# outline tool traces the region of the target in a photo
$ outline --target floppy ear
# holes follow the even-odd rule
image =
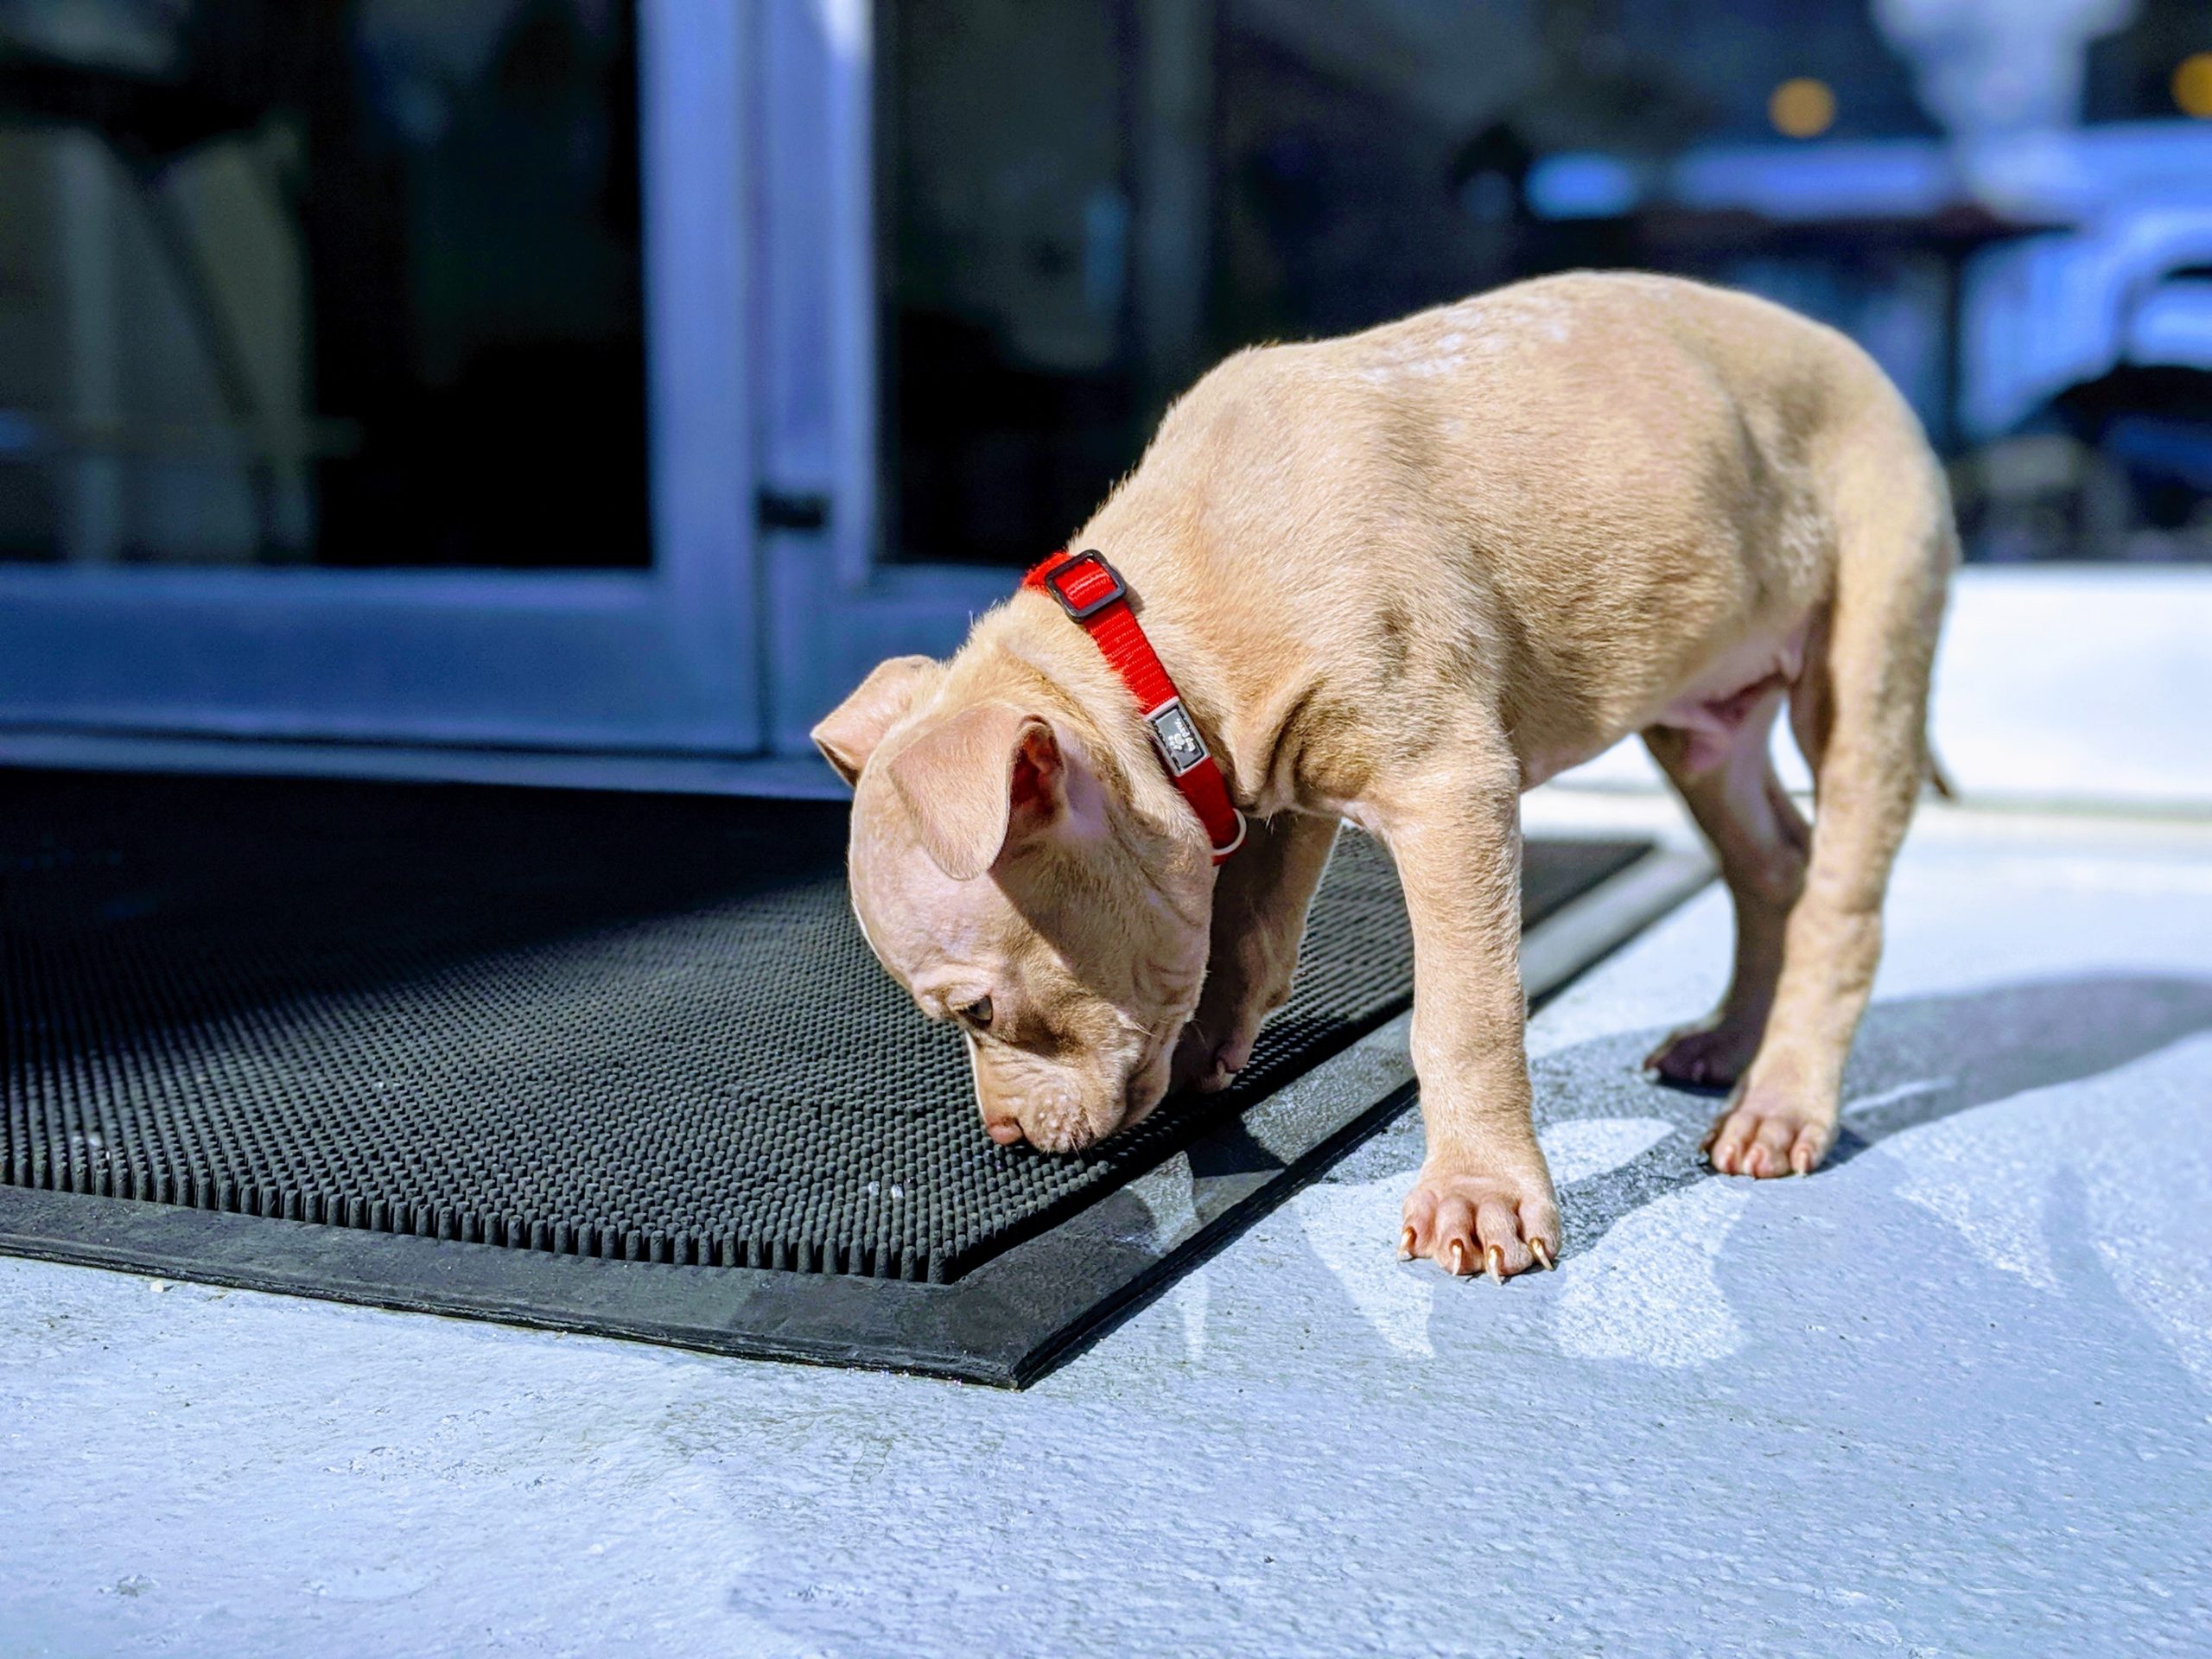
[[[1008,849],[1052,827],[1066,812],[1067,761],[1049,721],[1007,703],[988,701],[948,716],[902,748],[889,763],[889,775],[917,826],[924,849],[946,874],[958,880],[974,880],[992,868]]]
[[[814,727],[810,735],[820,751],[849,785],[855,782],[888,729],[908,711],[917,696],[943,667],[939,663],[924,655],[892,658],[880,664],[839,707]]]

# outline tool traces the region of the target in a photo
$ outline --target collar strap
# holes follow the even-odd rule
[[[1207,831],[1217,865],[1236,851],[1245,837],[1245,821],[1230,800],[1222,773],[1130,606],[1123,581],[1099,552],[1090,550],[1071,555],[1062,549],[1028,571],[1020,586],[1049,594],[1090,637],[1133,695],[1169,777],[1194,809]]]

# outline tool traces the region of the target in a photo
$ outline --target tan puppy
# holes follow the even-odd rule
[[[1656,276],[1574,274],[1530,282],[1341,340],[1243,351],[1211,372],[1170,411],[1142,461],[1069,545],[1109,557],[1253,825],[1249,842],[1215,871],[1198,819],[1165,776],[1133,699],[1090,639],[1047,595],[1026,591],[979,620],[957,657],[887,662],[816,730],[817,743],[856,789],[849,861],[855,908],[877,955],[930,1015],[964,1023],[985,1125],[995,1139],[1067,1151],[1135,1122],[1180,1076],[1217,1087],[1244,1063],[1261,1021],[1285,996],[1306,909],[1342,818],[1382,837],[1401,871],[1417,949],[1413,1033],[1428,1154],[1405,1205],[1403,1246],[1458,1272],[1516,1273],[1557,1254],[1560,1216],[1532,1127],[1518,960],[1519,793],[1639,731],[1716,848],[1737,912],[1736,971],[1722,1006],[1661,1046],[1649,1064],[1673,1080],[1734,1086],[1708,1146],[1715,1169],[1760,1177],[1810,1171],[1834,1138],[1843,1063],[1873,981],[1886,879],[1925,772],[1925,697],[1955,539],[1943,476],[1908,407],[1870,359],[1841,335],[1759,300]],[[1768,734],[1783,702],[1817,782],[1817,824],[1808,831],[1770,770]]]

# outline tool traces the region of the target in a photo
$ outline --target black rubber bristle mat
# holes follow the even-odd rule
[[[982,1134],[958,1037],[927,1025],[869,956],[849,912],[842,875],[845,810],[838,804],[302,780],[202,779],[0,772],[0,1180],[23,1187],[629,1262],[945,1281],[1100,1196],[1405,1006],[1410,944],[1394,871],[1372,842],[1348,831],[1316,906],[1294,1002],[1268,1026],[1246,1077],[1228,1095],[1169,1104],[1136,1132],[1085,1156],[997,1147]],[[1538,913],[1628,862],[1634,847],[1571,843],[1529,849],[1528,903]]]

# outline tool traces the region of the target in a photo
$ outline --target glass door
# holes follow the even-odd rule
[[[0,728],[681,753],[757,752],[766,734],[757,541],[759,155],[804,141],[764,120],[763,12],[737,0],[0,0]]]
[[[761,541],[765,694],[768,744],[779,753],[812,755],[808,729],[885,657],[918,652],[943,656],[957,646],[971,618],[1012,590],[1015,572],[961,564],[934,546],[903,558],[906,526],[884,510],[884,459],[906,435],[889,424],[883,395],[878,135],[875,120],[881,17],[868,0],[776,0],[757,10],[762,139],[759,192]],[[956,34],[965,21],[957,10],[939,20]],[[965,399],[969,385],[946,386],[948,399]]]
[[[767,7],[763,327],[767,438],[760,453],[772,497],[787,508],[766,536],[771,732],[779,748],[804,748],[806,728],[886,655],[955,647],[971,614],[1007,595],[1021,570],[1070,536],[1135,460],[1161,409],[1204,365],[1220,119],[1213,101],[1222,11],[1217,3],[1039,6],[1028,0],[797,0]]]

